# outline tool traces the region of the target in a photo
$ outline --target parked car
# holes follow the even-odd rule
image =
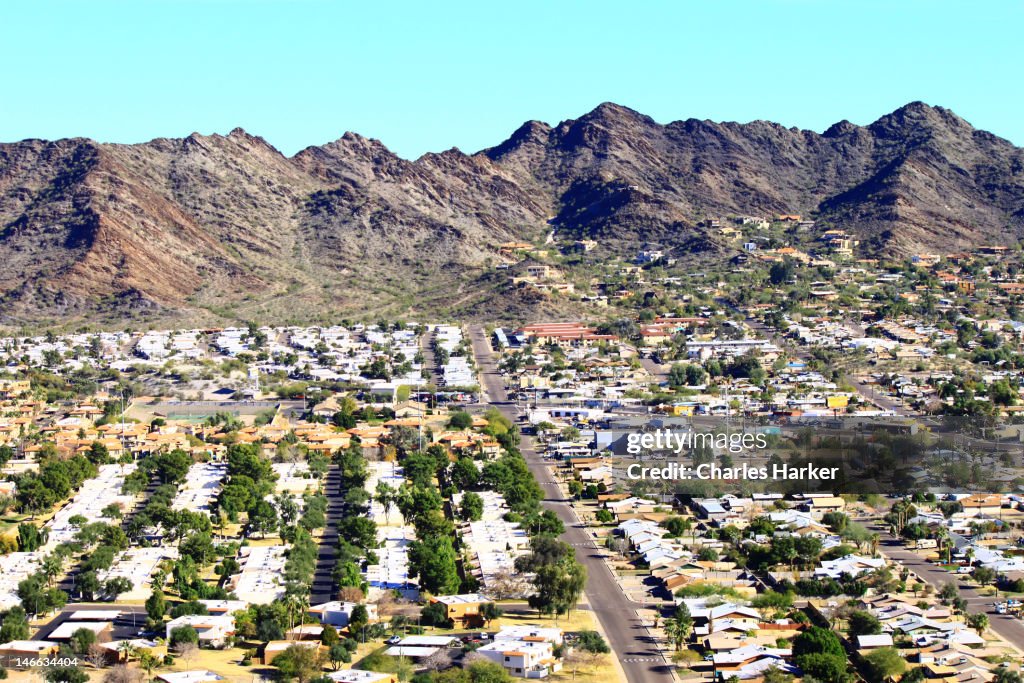
[[[394,635],[386,639],[385,643],[389,645],[396,645],[401,642],[402,638],[398,635]]]

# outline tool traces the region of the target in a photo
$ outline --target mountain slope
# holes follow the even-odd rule
[[[560,238],[599,238],[604,251],[628,254],[647,242],[683,250],[713,247],[698,225],[707,215],[801,213],[856,232],[868,247],[880,252],[945,251],[986,243],[1016,242],[1024,232],[1024,151],[940,108],[913,102],[865,127],[842,121],[821,134],[762,121],[744,124],[689,120],[662,125],[628,108],[606,103],[580,118],[556,125],[528,121],[501,144],[472,155],[453,150],[404,161],[379,142],[351,134],[286,158],[262,139],[237,129],[230,134],[154,140],[136,145],[109,145],[81,139],[0,144],[0,318],[3,325],[91,320],[114,324],[126,318],[208,320],[259,318],[308,320],[348,313],[414,315],[430,310],[467,310],[524,315],[556,304],[507,287],[490,267],[499,261],[498,245],[507,241],[537,241],[554,227]]]

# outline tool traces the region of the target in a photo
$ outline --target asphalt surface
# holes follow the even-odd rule
[[[111,640],[117,640],[139,638],[140,631],[146,622],[147,614],[144,606],[104,603],[97,603],[75,603],[67,605],[52,619],[37,630],[33,637],[37,640],[44,640],[63,623],[69,620],[76,611],[97,611],[110,612],[119,616],[112,617],[113,627],[111,635]]]
[[[926,561],[918,554],[905,548],[898,540],[883,532],[879,549],[883,555],[907,568],[938,591],[945,584],[953,582],[958,585],[961,597],[967,602],[967,610],[971,613],[987,613],[990,623],[990,628],[1005,640],[1024,652],[1024,622],[1014,616],[995,614],[993,604],[998,598],[981,594],[976,584],[965,581],[939,566]]]
[[[319,541],[318,554],[311,591],[310,604],[315,605],[337,599],[339,591],[335,587],[332,579],[333,569],[337,563],[338,553],[337,543],[338,539],[337,527],[342,515],[343,508],[342,499],[343,494],[340,490],[340,474],[336,466],[332,464],[327,471],[324,486],[324,493],[328,501],[327,509],[325,514],[326,524]]]
[[[734,312],[744,315],[744,322],[755,332],[764,338],[772,340],[777,346],[790,352],[803,361],[809,361],[812,357],[808,349],[792,344],[775,330],[767,326],[759,319],[746,315],[740,310],[724,301],[719,302]],[[872,386],[853,376],[846,378],[854,387],[864,400],[874,404],[881,409],[892,411],[897,414],[906,416],[912,414],[903,404],[901,400],[883,394]],[[864,330],[854,327],[855,331],[865,334]]]
[[[669,364],[660,364],[656,362],[648,356],[641,359],[641,363],[645,370],[655,378],[659,382],[667,381],[671,365]]]
[[[575,548],[577,558],[587,570],[585,593],[588,604],[599,620],[612,650],[630,683],[667,683],[673,680],[670,665],[666,663],[658,646],[635,611],[645,606],[628,599],[621,590],[604,558],[605,551],[597,546],[552,478],[551,470],[536,452],[531,437],[523,436],[521,450],[533,475],[540,484],[545,494],[544,508],[554,510],[567,529],[560,539]],[[518,421],[519,411],[515,404],[509,402],[486,331],[479,327],[472,327],[470,335],[485,400],[513,421]]]

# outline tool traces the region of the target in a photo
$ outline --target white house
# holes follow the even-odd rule
[[[329,624],[338,628],[347,626],[350,620],[352,612],[359,603],[332,601],[309,607],[307,611],[311,615],[320,620],[321,624]],[[375,605],[367,604],[366,607],[369,620],[375,622],[377,615]]]
[[[226,645],[227,638],[235,633],[235,620],[233,615],[183,615],[166,623],[166,637],[169,643],[174,629],[185,626],[190,626],[195,629],[198,635],[199,644],[218,648]]]
[[[501,665],[511,676],[518,677],[538,678],[546,677],[550,670],[556,663],[553,652],[553,647],[550,642],[533,640],[496,640],[477,649],[476,652]]]

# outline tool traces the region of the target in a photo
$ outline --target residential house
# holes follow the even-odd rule
[[[184,615],[166,623],[166,637],[169,642],[174,629],[183,626],[190,626],[195,629],[198,635],[200,645],[216,648],[223,648],[227,643],[227,639],[235,633],[235,620],[233,615]]]
[[[457,628],[477,628],[483,625],[485,621],[481,614],[482,605],[491,602],[479,593],[467,594],[434,596],[430,598],[430,603],[439,603],[445,606],[447,618],[454,623]]]

